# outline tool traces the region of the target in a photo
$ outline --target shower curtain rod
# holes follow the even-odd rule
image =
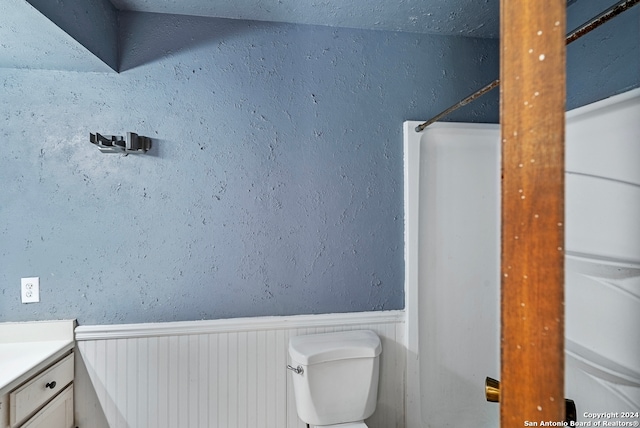
[[[575,29],[566,36],[566,46],[613,18],[638,4],[640,0],[622,0],[591,20],[587,22]],[[458,109],[473,101],[488,92],[500,85],[499,79],[496,80],[487,85],[425,122],[415,127],[415,131],[420,132],[430,125]]]

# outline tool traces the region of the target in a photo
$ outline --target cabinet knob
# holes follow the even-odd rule
[[[56,387],[56,383],[57,382],[53,381],[48,383],[44,386],[47,388],[54,389]]]

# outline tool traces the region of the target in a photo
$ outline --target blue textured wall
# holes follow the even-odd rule
[[[49,0],[25,0],[54,23],[114,70],[118,71],[118,14],[110,0],[94,0],[90,1],[82,0],[53,1]],[[51,47],[46,45],[42,48],[46,50]]]
[[[402,165],[402,121],[427,119],[498,76],[498,42],[490,40],[144,14],[121,14],[121,74],[34,70],[0,69],[0,135],[2,146],[0,169],[0,321],[76,317],[82,324],[180,320],[247,316],[399,309],[404,305]],[[568,47],[568,108],[574,108],[640,85],[640,6]],[[87,141],[89,132],[110,134],[132,131],[154,138],[154,149],[145,156],[103,155]],[[497,121],[497,90],[447,118],[460,121]],[[20,276],[41,276],[42,303],[19,304]],[[569,7],[569,29],[598,12],[597,1],[582,0]]]
[[[567,46],[567,110],[573,109],[640,86],[640,4],[611,20]],[[598,15],[608,7],[615,4],[618,0],[581,0],[571,4],[567,12],[567,32],[574,30]]]
[[[0,163],[0,321],[76,317],[82,324],[180,320],[248,316],[399,309],[404,307],[403,236],[402,121],[410,119],[425,119],[498,76],[497,41],[487,40],[133,13],[122,15],[121,74],[1,69],[0,132],[3,147]],[[90,131],[108,135],[133,131],[154,138],[154,148],[148,155],[103,155],[87,141]],[[497,92],[449,119],[480,121],[497,121]],[[19,303],[20,277],[41,277],[41,304]]]

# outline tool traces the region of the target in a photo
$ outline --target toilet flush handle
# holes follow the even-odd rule
[[[287,365],[287,369],[292,371],[300,375],[304,373],[303,367],[299,365],[296,367],[294,367],[290,365]]]

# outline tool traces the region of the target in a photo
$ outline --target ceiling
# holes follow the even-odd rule
[[[363,29],[383,30],[490,38],[497,38],[499,33],[499,0],[111,0],[112,4],[119,10],[190,15],[212,17],[318,25]]]
[[[394,31],[487,38],[497,38],[499,33],[499,0],[55,0],[0,0],[0,68],[43,69],[85,71],[109,71],[118,69],[118,14],[129,11],[303,24],[360,29]]]
[[[118,25],[120,14],[124,12],[142,12],[276,22],[360,29],[394,31],[468,37],[499,38],[499,0],[54,0],[0,0],[0,68],[48,69],[82,71],[106,71],[118,69],[118,36],[124,32]],[[579,10],[594,14],[615,0],[582,1]],[[567,0],[568,7],[578,0]]]

